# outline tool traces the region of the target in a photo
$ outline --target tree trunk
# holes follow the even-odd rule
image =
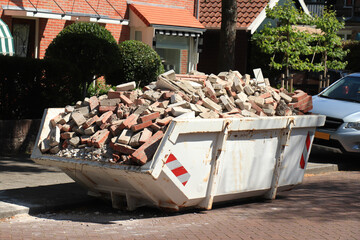
[[[237,0],[222,0],[222,18],[220,36],[220,44],[219,67],[219,71],[225,71],[234,70],[235,64],[235,49],[236,33],[237,11]]]
[[[327,69],[328,71],[327,66],[327,51],[325,51],[324,54],[324,77],[323,75],[324,79],[326,79],[327,73]]]

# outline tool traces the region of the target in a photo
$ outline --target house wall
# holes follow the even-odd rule
[[[42,0],[31,0],[27,1],[19,0],[14,0],[10,1],[6,0],[0,0],[0,17],[9,27],[12,31],[12,18],[38,19],[38,23],[35,40],[37,40],[35,44],[38,58],[43,58],[46,50],[48,46],[51,42],[64,27],[74,22],[56,19],[36,18],[30,18],[22,16],[10,16],[4,15],[3,7],[8,7],[27,10],[34,9],[32,2],[39,11],[51,11],[54,13],[62,13],[61,9],[56,5],[54,1]],[[129,19],[129,12],[126,0],[112,1],[111,2],[116,11],[112,8],[106,0],[88,0],[91,6],[89,6],[84,0],[58,0],[57,2],[66,13],[80,14],[89,14],[96,15],[96,12],[101,15],[114,19]],[[184,0],[180,1],[176,0],[140,0],[136,3],[146,3],[167,6],[173,6],[181,8],[185,8],[194,13],[194,0]],[[128,26],[116,24],[100,24],[112,33],[115,39],[119,42],[130,39],[130,27]],[[143,36],[146,43],[150,45],[153,41],[148,36],[152,29],[148,29]],[[95,10],[95,11],[90,7],[92,6]]]
[[[130,25],[130,38],[131,40],[135,40],[135,32],[138,31],[142,32],[142,42],[148,44],[151,48],[153,45],[154,27],[149,27],[138,17],[137,17],[135,13],[131,11],[129,11],[129,18],[130,22],[129,27]]]

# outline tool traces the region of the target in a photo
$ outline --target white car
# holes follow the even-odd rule
[[[360,73],[356,73],[345,76],[337,81],[320,93],[313,97],[313,109],[311,113],[325,115],[326,117],[325,126],[317,128],[315,135],[315,144],[338,148],[345,153],[351,153],[360,154]]]

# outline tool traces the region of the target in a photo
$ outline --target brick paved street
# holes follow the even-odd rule
[[[360,239],[360,171],[341,171],[311,176],[307,175],[302,185],[291,191],[280,193],[275,201],[271,202],[256,200],[217,206],[211,211],[190,211],[179,213],[171,214],[148,208],[143,208],[131,213],[112,209],[102,202],[91,205],[73,209],[37,215],[19,215],[13,218],[0,220],[0,239],[124,239],[303,239]]]

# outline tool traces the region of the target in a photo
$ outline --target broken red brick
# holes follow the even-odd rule
[[[111,116],[113,113],[112,111],[108,111],[108,112],[103,113],[96,122],[99,126],[106,122],[107,122],[107,121]]]
[[[187,96],[187,95],[182,92],[177,92],[177,94],[181,96],[184,100],[190,102],[191,100],[191,98]]]
[[[147,161],[151,159],[155,152],[163,136],[163,132],[161,131],[157,131],[153,136],[148,139],[148,141],[147,141],[134,152],[131,155],[131,160],[136,162],[136,163],[140,165],[144,165]]]
[[[62,114],[58,114],[58,115],[51,119],[50,122],[53,127],[57,126],[56,125],[62,118],[63,117]]]
[[[150,128],[154,130],[154,131],[158,131],[162,129],[162,127],[155,123],[152,123],[150,126]]]
[[[147,115],[143,115],[145,116],[140,117],[140,121],[143,123],[149,121],[151,121],[160,117],[160,112],[155,112]]]
[[[139,116],[136,114],[132,114],[129,116],[121,123],[120,128],[122,129],[126,128],[130,129],[132,125],[133,125],[137,124],[137,120]]]
[[[152,125],[152,121],[149,121],[145,122],[131,126],[131,130],[135,132],[143,129]]]
[[[90,97],[89,101],[90,111],[91,111],[99,106],[100,103],[99,102],[98,98],[95,96],[91,96],[93,97]]]
[[[144,144],[152,135],[152,131],[148,128],[144,128],[141,134],[141,136],[139,140],[140,145],[141,144]]]
[[[173,94],[176,94],[173,92],[165,92],[162,94],[162,98],[166,100],[170,99]]]
[[[111,125],[109,128],[109,129],[113,136],[117,136],[120,135],[122,128],[121,130],[119,126],[121,125]]]
[[[149,106],[152,108],[154,108],[158,107],[160,103],[157,101],[156,101]]]
[[[124,95],[121,95],[120,98],[122,102],[128,106],[134,105],[133,104],[133,103],[129,98]]]
[[[72,126],[69,124],[65,124],[61,126],[60,124],[61,128],[59,127],[60,128],[62,132],[70,132],[72,130]]]
[[[104,113],[110,111],[115,112],[117,107],[118,106],[99,106],[99,111],[100,113]]]
[[[291,106],[295,108],[301,108],[299,107],[305,104],[306,104],[310,105],[308,103],[310,102],[312,105],[312,97],[310,95],[306,95],[306,97],[301,100],[297,102],[291,103],[289,103],[289,106]]]
[[[231,87],[227,86],[225,88],[227,92],[229,95],[230,96],[234,97],[235,98],[237,94],[236,92],[231,89]]]
[[[61,138],[62,139],[68,139],[72,138],[75,134],[74,132],[63,132],[63,134],[62,132],[60,136]]]
[[[98,148],[102,147],[105,143],[108,138],[108,137],[110,133],[110,131],[106,129],[98,131],[99,132],[100,132],[95,138],[91,138],[91,141],[92,145]]]
[[[145,99],[139,98],[134,100],[134,104],[138,106],[143,105],[146,103]]]
[[[258,96],[265,99],[272,97],[270,96],[272,96],[271,92],[268,92],[264,93]]]
[[[81,144],[89,144],[90,141],[91,143],[91,138],[89,136],[83,135],[85,136],[81,136],[80,139]]]
[[[96,114],[95,116],[94,116],[86,121],[83,125],[83,128],[86,129],[95,123],[99,118]]]
[[[114,163],[115,162],[116,163],[120,160],[120,156],[117,154],[113,153],[112,155]]]
[[[292,96],[292,101],[294,102],[298,102],[304,99],[309,95],[302,91],[300,92],[299,92]]]
[[[69,145],[69,141],[67,140],[65,140],[62,144],[62,149],[66,149]]]
[[[109,91],[107,97],[108,95],[108,99],[111,99],[120,98],[121,92],[119,91]]]
[[[111,125],[111,124],[107,122],[104,123],[100,125],[100,129],[103,129],[101,130],[106,129]]]
[[[112,148],[113,150],[121,153],[124,154],[130,155],[136,151],[137,150],[127,145],[118,143],[114,143],[112,146]]]
[[[259,113],[263,113],[263,111],[254,101],[250,100],[248,101],[250,102],[253,109],[256,110],[256,114],[259,115],[261,114]]]
[[[158,119],[156,122],[156,124],[160,125],[161,126],[165,126],[169,124],[173,118],[172,116],[167,116],[169,117],[166,117],[162,119]]]

